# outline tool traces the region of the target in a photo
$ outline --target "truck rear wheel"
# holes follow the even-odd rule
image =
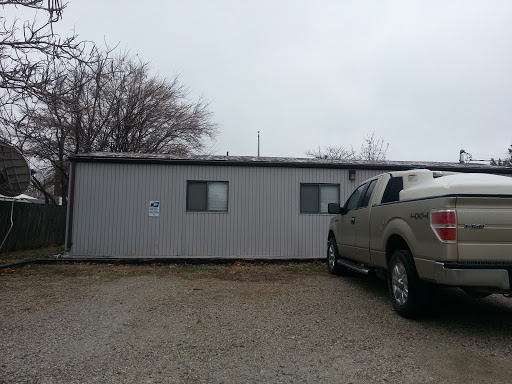
[[[393,306],[397,313],[406,318],[414,318],[425,313],[428,306],[428,290],[424,282],[420,280],[413,262],[411,251],[397,250],[391,257],[388,267],[388,287]]]

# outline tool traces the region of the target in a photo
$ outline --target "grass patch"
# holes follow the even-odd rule
[[[80,263],[66,262],[48,265],[38,265],[30,264],[21,268],[12,268],[1,270],[0,275],[11,275],[23,277],[50,277],[54,276],[100,280],[108,280],[120,278],[143,276],[150,275],[164,277],[180,276],[184,278],[203,277],[222,278],[228,280],[242,280],[263,281],[278,280],[284,276],[290,278],[294,275],[322,274],[326,273],[326,263],[316,261],[312,262],[304,262],[250,263],[242,262],[211,264],[172,264],[158,263],[141,265],[112,263],[113,264],[93,263]],[[39,256],[45,253],[38,253]]]
[[[299,263],[290,263],[283,266],[283,271],[298,274],[308,274],[313,273],[313,274],[325,272],[326,268],[326,263],[322,261],[313,261],[315,262]]]
[[[174,265],[174,271],[178,274],[185,274],[206,273],[210,273],[215,272],[217,271],[219,266],[217,265],[193,265],[186,264],[182,265]]]
[[[64,249],[64,245],[58,245],[49,247],[34,249],[18,251],[11,251],[0,253],[0,265],[9,264],[26,261],[36,259],[40,259],[51,258],[55,255],[62,253]]]

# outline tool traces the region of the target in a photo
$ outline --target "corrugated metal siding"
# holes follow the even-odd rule
[[[326,214],[300,214],[300,183],[340,183],[340,202],[344,202],[360,182],[383,171],[357,170],[356,182],[348,180],[348,170],[297,168],[238,167],[150,164],[86,163],[77,162],[75,174],[75,192],[73,204],[73,234],[70,256],[115,257],[210,257],[299,258],[324,257],[328,224],[331,216]],[[228,213],[186,212],[186,194],[187,180],[229,181]],[[153,199],[161,202],[160,217],[149,217],[149,203]]]

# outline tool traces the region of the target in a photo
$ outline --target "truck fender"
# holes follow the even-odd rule
[[[384,249],[386,253],[386,267],[395,250],[401,249],[410,251],[414,256],[415,252],[414,245],[418,243],[415,234],[409,225],[403,218],[395,217],[386,224],[383,230],[382,238],[385,243],[381,245],[380,249]]]

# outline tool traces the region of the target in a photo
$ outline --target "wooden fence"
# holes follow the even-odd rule
[[[11,225],[11,208],[13,226],[0,252],[39,248],[54,245],[64,244],[65,237],[66,217],[66,207],[60,206],[16,202],[0,201],[0,244],[4,239]]]

